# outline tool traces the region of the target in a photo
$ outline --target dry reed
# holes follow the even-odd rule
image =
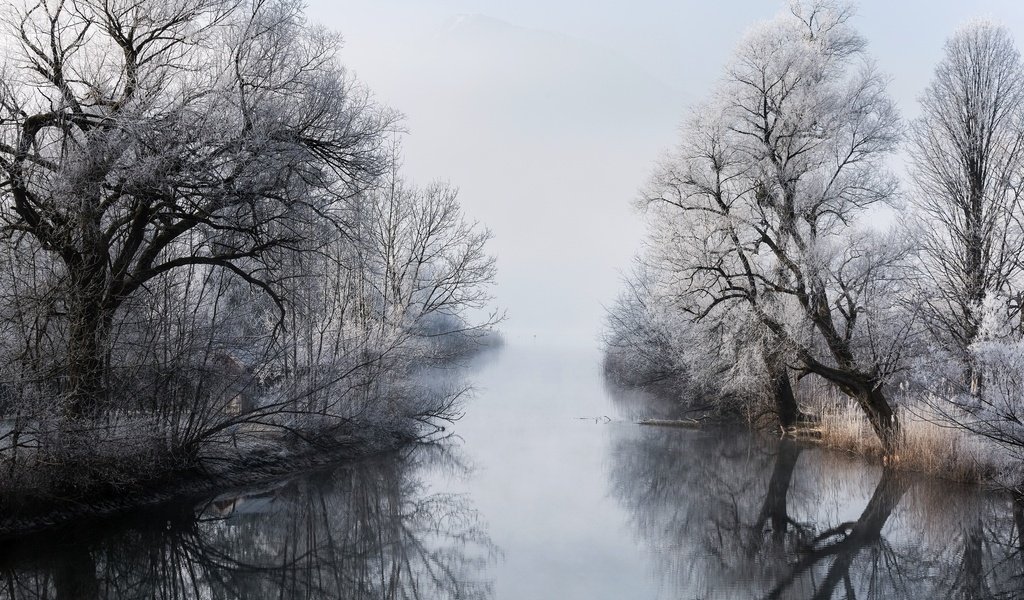
[[[1005,454],[992,442],[956,425],[954,415],[943,415],[923,404],[913,405],[907,403],[896,410],[900,425],[900,441],[895,457],[885,457],[884,461],[902,470],[925,473],[953,481],[977,483],[998,483],[1011,467]],[[827,392],[817,397],[817,414],[821,414],[820,431],[820,442],[823,446],[877,459],[884,458],[881,445],[861,409],[850,400],[833,392]]]

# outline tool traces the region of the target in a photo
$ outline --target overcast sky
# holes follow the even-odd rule
[[[418,183],[445,178],[460,187],[462,203],[470,215],[489,226],[495,236],[491,248],[499,259],[498,303],[510,313],[503,329],[510,339],[594,344],[599,338],[604,306],[618,293],[620,275],[642,244],[642,222],[630,205],[659,154],[673,142],[688,105],[707,94],[746,28],[780,11],[786,4],[772,1],[698,2],[683,0],[584,1],[520,0],[500,3],[477,0],[311,0],[309,18],[341,33],[346,41],[342,60],[386,104],[406,114],[405,173]],[[961,22],[983,16],[1004,22],[1019,39],[1024,38],[1024,3],[1009,0],[981,1],[870,0],[860,3],[856,23],[869,42],[869,51],[892,80],[890,89],[907,119],[916,115],[916,102],[941,55],[943,42]]]

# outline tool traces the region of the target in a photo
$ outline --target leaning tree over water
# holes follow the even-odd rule
[[[791,393],[785,398],[790,370],[822,377],[858,403],[888,452],[895,448],[898,420],[883,385],[898,366],[900,333],[907,325],[898,315],[897,293],[907,247],[856,228],[855,221],[866,210],[894,199],[896,181],[883,166],[899,140],[900,122],[884,80],[867,57],[865,40],[850,26],[851,9],[843,4],[821,1],[794,5],[790,13],[757,27],[743,40],[711,100],[696,110],[685,125],[680,146],[663,160],[642,200],[654,214],[652,263],[671,274],[690,320],[734,320],[737,311],[748,311],[765,330],[752,335],[751,346],[763,348],[764,361],[782,401],[779,413],[786,426],[798,415]]]

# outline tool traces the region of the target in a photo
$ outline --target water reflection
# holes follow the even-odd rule
[[[489,599],[491,584],[480,577],[496,552],[473,509],[462,496],[429,492],[422,484],[419,475],[443,461],[435,448],[419,448],[410,456],[380,458],[298,478],[265,489],[224,495],[199,506],[174,506],[118,525],[112,531],[110,523],[5,544],[0,554],[0,573],[5,581],[0,598],[78,599],[107,598],[209,599],[232,598],[332,598]]]
[[[611,474],[613,494],[628,510],[634,530],[652,551],[663,597],[734,598],[1024,598],[1024,558],[1020,533],[1024,524],[1024,501],[911,477],[891,470],[875,469],[814,448],[750,437],[744,433],[625,429],[613,445]]]
[[[1024,598],[1024,500],[904,476],[813,448],[732,432],[640,427],[631,418],[677,416],[675,402],[652,406],[644,394],[602,387],[595,358],[529,346],[509,349],[480,369],[481,392],[455,429],[465,440],[456,444],[477,469],[463,477],[451,446],[422,446],[410,454],[366,461],[242,493],[225,494],[201,505],[178,505],[125,520],[0,545],[0,599],[155,598],[159,599],[372,598],[634,599],[789,598]],[[505,550],[500,561],[490,536]],[[489,521],[486,533],[474,507]],[[465,497],[436,490],[462,490]]]

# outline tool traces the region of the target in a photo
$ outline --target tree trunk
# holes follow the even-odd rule
[[[768,374],[769,382],[768,392],[772,397],[774,408],[780,427],[784,430],[794,427],[798,420],[800,414],[791,383],[787,366],[778,352],[769,348],[768,343],[763,341],[762,351]]]
[[[839,333],[832,318],[831,308],[824,293],[817,293],[814,303],[814,312],[810,314],[816,327],[821,334],[838,368],[829,367],[818,363],[814,372],[837,386],[846,394],[855,400],[864,412],[882,445],[884,454],[888,457],[894,455],[899,441],[899,426],[896,415],[884,394],[881,382],[869,372],[862,371],[859,366],[848,337]]]
[[[787,368],[783,366],[769,370],[771,382],[771,392],[774,398],[775,410],[780,426],[784,429],[789,429],[795,426],[799,419],[799,410],[790,380]]]
[[[965,385],[971,397],[977,399],[981,398],[983,391],[983,384],[982,373],[980,367],[968,351],[964,376]]]
[[[893,410],[880,387],[872,386],[865,386],[865,389],[858,390],[855,395],[856,400],[866,415],[871,426],[881,443],[886,456],[894,456],[898,448],[900,429],[897,415]]]
[[[109,338],[110,318],[104,306],[105,268],[94,263],[71,272],[71,288],[69,296],[68,379],[69,385],[68,402],[65,409],[65,417],[77,418],[93,414],[103,399],[105,388],[106,355]]]

